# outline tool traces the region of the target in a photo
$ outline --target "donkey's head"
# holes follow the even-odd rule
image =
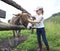
[[[23,26],[24,25],[27,29],[27,27],[29,23],[28,18],[30,18],[30,15],[26,13],[21,13],[23,14],[19,14],[21,15],[20,20],[20,24],[21,22]]]
[[[26,13],[18,13],[20,14],[15,14],[16,17],[14,18],[15,22],[15,23],[20,25],[21,24],[25,26],[27,29],[28,23],[30,26],[28,19],[29,17],[30,19],[30,15]],[[12,19],[12,21],[13,21],[13,20]]]

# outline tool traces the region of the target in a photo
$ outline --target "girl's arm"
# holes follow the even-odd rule
[[[33,21],[29,19],[27,20],[31,23],[36,23],[34,24],[39,23],[41,22],[43,18],[41,17],[38,19]]]

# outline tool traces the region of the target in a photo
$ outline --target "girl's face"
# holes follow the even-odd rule
[[[42,10],[36,10],[36,12],[38,15],[42,14]]]

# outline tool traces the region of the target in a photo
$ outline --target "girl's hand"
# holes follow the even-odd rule
[[[29,19],[27,20],[30,22],[33,20]]]

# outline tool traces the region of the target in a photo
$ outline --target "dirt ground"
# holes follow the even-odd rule
[[[14,48],[21,43],[23,43],[27,38],[27,36],[25,35],[23,36],[16,38],[18,37],[13,38],[15,37],[7,38],[3,39],[0,43],[0,51],[13,51]],[[18,51],[21,51],[19,48]]]

